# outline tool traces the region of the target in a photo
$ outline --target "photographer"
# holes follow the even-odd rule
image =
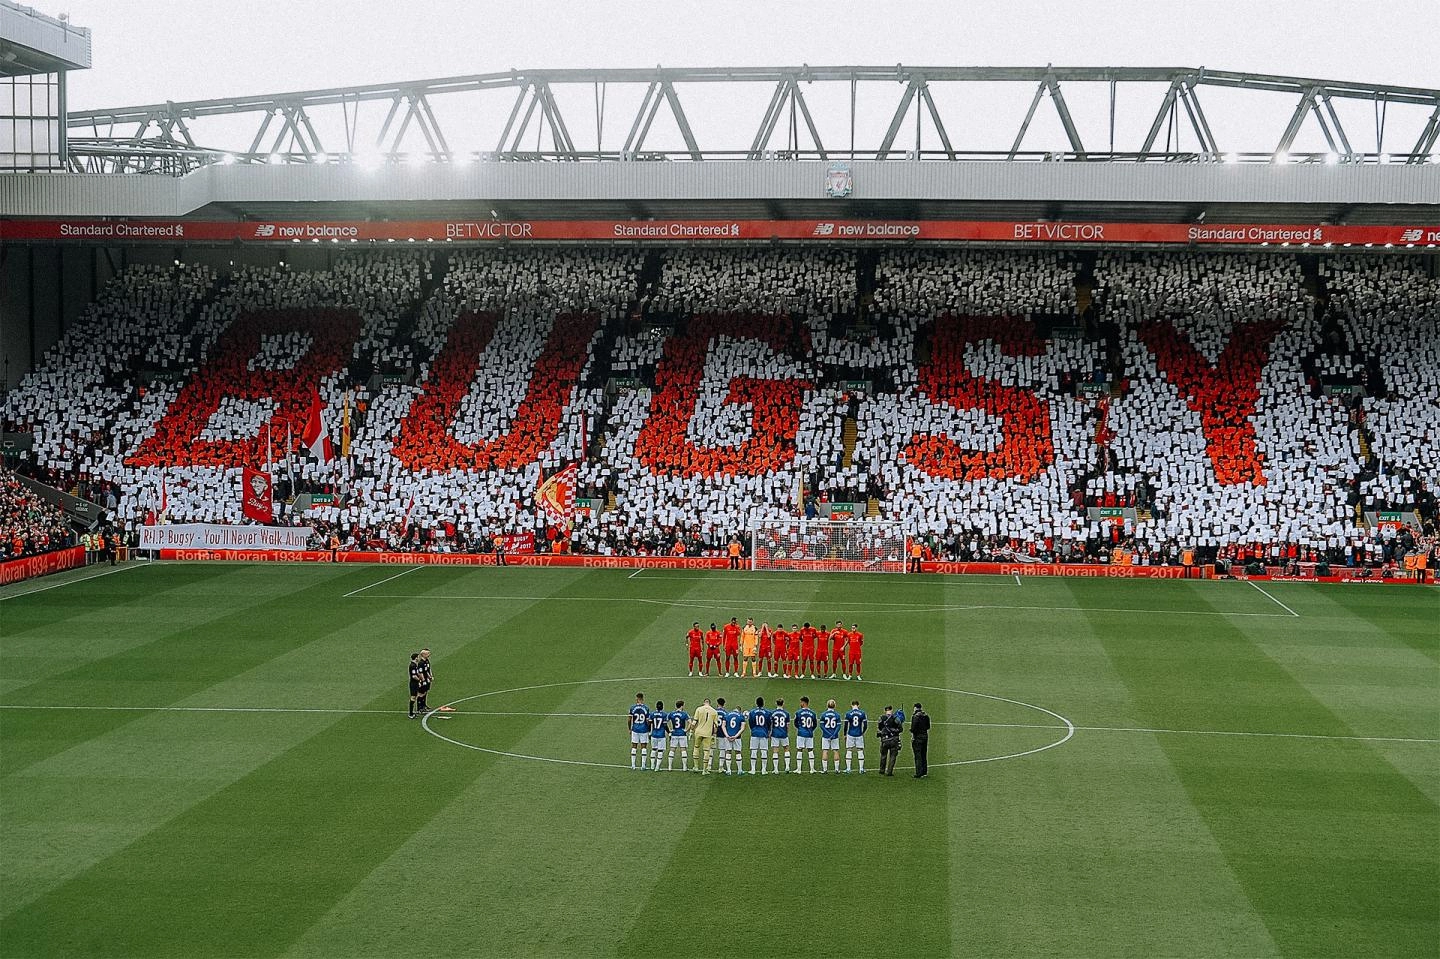
[[[880,775],[893,777],[893,771],[900,751],[903,726],[900,720],[895,714],[892,706],[887,705],[879,721],[877,729],[881,746]]]

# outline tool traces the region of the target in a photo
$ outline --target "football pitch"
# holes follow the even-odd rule
[[[211,563],[100,568],[0,589],[0,954],[7,957],[881,956],[1435,956],[1440,953],[1440,591],[1430,588],[1121,580]],[[866,775],[703,776],[630,770],[625,712],[638,691],[667,705],[723,696],[735,704],[858,699],[871,716]],[[685,630],[730,618],[859,623],[866,634],[864,681],[686,677]],[[933,716],[929,778],[880,778],[874,724],[884,706],[919,702]],[[432,706],[453,705],[423,722],[406,719],[408,654],[433,649]]]

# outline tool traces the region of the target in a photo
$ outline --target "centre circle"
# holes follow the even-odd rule
[[[556,764],[597,768],[630,769],[627,765],[531,755],[477,745],[446,736],[430,724],[440,710],[453,710],[464,703],[514,693],[547,689],[600,684],[678,681],[694,677],[664,676],[660,677],[627,677],[550,683],[494,690],[453,700],[422,717],[421,725],[428,734],[456,746],[501,757]],[[1044,724],[1042,728],[1053,728],[1063,733],[1053,741],[1037,747],[1008,754],[927,764],[932,768],[978,764],[1021,758],[1055,748],[1068,742],[1075,734],[1075,726],[1067,717],[1045,707],[996,695],[924,684],[866,680],[861,688],[879,686],[935,692],[999,702],[1032,710],[1057,721],[1062,725]],[[1020,726],[1024,724],[973,724],[981,725]],[[615,719],[623,718],[623,714],[617,712]]]

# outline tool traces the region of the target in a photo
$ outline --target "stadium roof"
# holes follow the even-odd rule
[[[91,35],[89,29],[71,25],[65,18],[56,19],[9,0],[0,0],[0,76],[17,76],[55,73],[91,67]]]
[[[72,112],[68,124],[72,146],[82,171],[182,173],[217,161],[304,163],[398,157],[448,161],[462,156],[509,161],[850,159],[1129,162],[1440,162],[1440,90],[1183,67],[1152,68],[799,65],[778,67],[528,70],[184,102],[169,102]]]
[[[470,218],[827,218],[1077,220],[1188,223],[1432,224],[1440,207],[1440,90],[1187,68],[800,67],[523,71],[74,112],[69,117],[71,169],[98,175],[46,174],[0,177],[0,217],[189,217],[228,220]],[[1014,128],[974,123],[977,109],[1015,118]],[[833,174],[847,181],[837,197],[826,183]],[[468,149],[465,137],[494,149]]]

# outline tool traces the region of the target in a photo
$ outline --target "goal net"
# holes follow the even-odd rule
[[[751,570],[796,570],[862,572],[905,572],[906,538],[899,521],[869,519],[844,521],[790,519],[757,521],[751,524]]]

